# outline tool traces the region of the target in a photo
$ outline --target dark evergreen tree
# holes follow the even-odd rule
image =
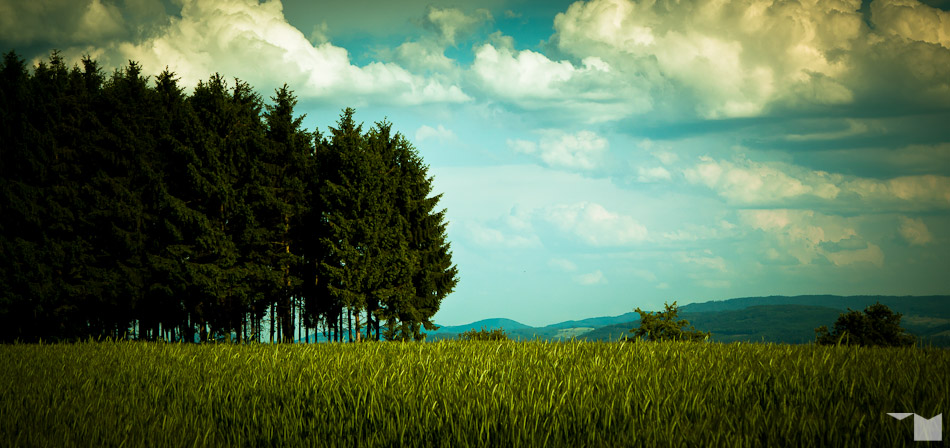
[[[317,276],[329,298],[345,307],[349,321],[356,317],[355,339],[359,339],[360,326],[359,313],[367,307],[364,286],[367,270],[364,254],[367,235],[365,212],[369,207],[368,202],[376,199],[369,194],[365,182],[372,169],[366,153],[362,127],[353,121],[354,110],[348,108],[341,114],[337,128],[329,128],[332,134],[324,151],[316,153],[320,176],[318,192],[320,214],[317,223],[318,249],[320,253]],[[353,340],[352,327],[348,339]]]
[[[79,164],[83,177],[77,181],[83,184],[80,195],[85,208],[78,210],[82,218],[77,232],[89,242],[90,254],[88,262],[83,266],[86,288],[84,300],[89,303],[87,321],[98,322],[102,329],[96,332],[105,335],[122,336],[136,330],[136,308],[144,305],[145,284],[148,278],[146,250],[147,228],[151,220],[145,213],[145,194],[159,177],[154,166],[156,146],[154,125],[158,112],[154,89],[148,87],[148,78],[142,76],[140,67],[133,62],[127,68],[117,71],[104,85],[99,95],[88,97],[96,110],[83,116],[66,134],[75,136],[80,153]]]
[[[51,220],[45,194],[51,181],[48,168],[51,158],[51,145],[49,135],[49,118],[40,115],[36,101],[48,100],[32,92],[35,87],[22,59],[12,51],[5,55],[0,72],[0,334],[4,340],[33,340],[43,335],[58,331],[57,324],[51,321],[48,310],[58,300],[56,269],[51,254],[56,248],[47,245],[46,225]]]
[[[304,116],[294,117],[295,98],[285,84],[272,99],[274,105],[267,106],[265,115],[267,147],[255,172],[255,210],[261,229],[257,241],[261,243],[258,266],[272,271],[276,279],[272,288],[277,294],[273,299],[284,342],[291,342],[294,328],[293,299],[301,296],[302,278],[307,272],[302,265],[303,248],[299,244],[307,235],[300,227],[303,222],[303,216],[310,205],[307,199],[305,182],[312,173],[313,137],[301,127]]]
[[[192,193],[200,175],[200,161],[195,151],[200,125],[174,75],[166,70],[157,77],[155,90],[158,112],[155,122],[156,146],[153,163],[154,173],[158,178],[152,180],[146,194],[146,213],[149,217],[147,227],[147,262],[149,270],[144,302],[138,309],[138,316],[149,337],[157,337],[160,328],[171,340],[194,341],[193,310],[185,306],[194,303],[188,296],[195,293],[189,284],[189,264],[195,254],[196,238],[200,233],[199,224],[204,218],[192,197]]]
[[[402,163],[404,183],[409,198],[402,213],[407,218],[410,232],[407,239],[412,255],[411,260],[415,263],[412,269],[412,283],[414,292],[408,305],[403,307],[400,314],[402,337],[418,340],[424,337],[419,328],[421,326],[428,330],[438,329],[431,320],[439,309],[443,299],[453,291],[459,280],[457,267],[452,261],[450,247],[446,233],[445,210],[436,209],[441,195],[433,195],[432,177],[428,175],[428,168],[408,141],[400,136],[398,145],[404,155],[406,161]]]
[[[233,332],[242,333],[240,326],[252,297],[250,293],[249,271],[254,271],[255,260],[242,255],[241,246],[254,239],[248,235],[256,231],[253,213],[246,199],[252,186],[250,173],[254,156],[263,151],[263,126],[260,119],[261,101],[245,82],[237,81],[230,93],[226,83],[220,75],[215,75],[206,83],[200,82],[189,101],[203,127],[201,135],[196,143],[196,155],[201,167],[192,167],[190,174],[195,187],[191,196],[203,218],[196,225],[196,256],[188,261],[191,283],[196,287],[191,308],[198,319],[200,327],[209,326],[209,333],[202,329],[202,338],[218,336],[230,339]]]

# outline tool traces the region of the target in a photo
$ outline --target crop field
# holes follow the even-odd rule
[[[128,342],[0,346],[0,446],[362,446],[705,446],[855,446],[914,446],[912,419],[895,420],[887,412],[913,412],[928,418],[950,410],[950,351],[935,349],[835,347],[712,343],[500,342],[438,342],[295,345],[212,345]],[[942,428],[946,444],[948,419]]]

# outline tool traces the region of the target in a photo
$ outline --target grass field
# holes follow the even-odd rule
[[[914,443],[912,419],[894,420],[886,412],[915,412],[927,418],[950,410],[950,352],[943,350],[700,343],[468,342],[296,345],[208,345],[125,342],[0,346],[0,446],[447,446],[810,446],[929,446],[946,444],[948,419],[944,417],[944,443]]]

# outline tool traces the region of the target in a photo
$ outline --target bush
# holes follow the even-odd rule
[[[479,332],[473,329],[463,333],[458,336],[459,340],[470,341],[510,340],[504,330],[500,328],[489,331],[484,327]]]
[[[906,333],[900,326],[901,313],[893,313],[886,305],[878,303],[867,307],[863,313],[849,309],[849,313],[842,313],[834,324],[834,332],[829,332],[827,326],[816,327],[816,343],[820,345],[832,345],[836,344],[870,346],[909,346],[914,344],[915,340],[914,336]]]
[[[656,314],[643,311],[638,307],[634,310],[641,315],[639,328],[629,330],[638,338],[643,336],[652,341],[663,341],[667,340],[684,341],[705,341],[710,337],[710,333],[698,331],[684,319],[676,320],[678,310],[675,300],[672,305],[665,303],[665,310]],[[684,330],[688,325],[690,330]]]

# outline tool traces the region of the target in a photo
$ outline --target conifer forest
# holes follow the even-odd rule
[[[0,342],[64,341],[105,338],[180,341],[295,341],[315,333],[329,341],[421,339],[442,302],[460,279],[446,236],[446,221],[426,165],[410,141],[385,120],[368,127],[356,122],[353,109],[344,109],[336,123],[323,131],[303,129],[294,94],[286,84],[266,99],[245,82],[216,74],[187,92],[169,70],[148,78],[136,62],[108,74],[89,56],[71,68],[57,52],[31,69],[13,50],[3,57],[0,78]]]

